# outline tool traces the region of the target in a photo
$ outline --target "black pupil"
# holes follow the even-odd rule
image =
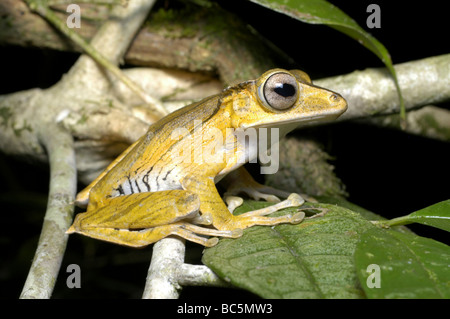
[[[296,92],[295,93],[295,88],[293,85],[286,83],[277,83],[275,86],[274,91],[278,94],[286,98],[294,96]]]

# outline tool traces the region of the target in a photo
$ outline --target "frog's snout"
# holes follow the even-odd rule
[[[340,94],[333,92],[328,96],[329,101],[334,107],[335,108],[339,110],[341,114],[345,112],[347,109],[347,102]]]

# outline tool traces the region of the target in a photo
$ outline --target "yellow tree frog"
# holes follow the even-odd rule
[[[172,234],[206,246],[214,246],[218,241],[218,237],[240,237],[243,229],[256,225],[276,225],[282,223],[299,223],[303,219],[304,213],[275,217],[265,216],[284,207],[301,205],[304,201],[298,194],[292,194],[287,199],[269,207],[235,216],[222,199],[215,185],[226,176],[231,189],[226,194],[233,195],[243,192],[256,199],[263,198],[272,202],[286,193],[258,184],[242,166],[254,157],[254,147],[259,142],[238,138],[238,133],[265,128],[276,129],[280,138],[301,124],[334,119],[346,111],[347,103],[339,94],[313,85],[308,75],[300,70],[271,69],[255,80],[247,81],[225,89],[220,93],[179,109],[150,126],[148,132],[128,148],[99,175],[91,184],[77,195],[76,205],[87,208],[85,213],[78,214],[67,233],[79,233],[90,237],[133,247],[144,247]],[[269,148],[279,141],[271,135],[271,142],[263,144]]]

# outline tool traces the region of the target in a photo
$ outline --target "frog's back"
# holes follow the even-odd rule
[[[109,172],[95,186],[107,190],[106,197],[113,197],[142,192],[151,192],[175,189],[182,189],[179,180],[183,173],[183,167],[177,163],[177,157],[173,155],[189,142],[185,140],[194,133],[196,123],[205,123],[217,113],[220,107],[220,95],[216,95],[184,107],[168,115],[150,126],[148,132],[124,158]],[[177,129],[181,129],[190,134],[174,139],[173,133]]]

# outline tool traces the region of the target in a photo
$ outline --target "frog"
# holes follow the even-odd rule
[[[146,133],[123,152],[93,181],[76,196],[76,206],[85,208],[86,212],[77,214],[66,234],[76,233],[101,240],[131,247],[144,247],[169,236],[173,236],[209,247],[216,245],[220,238],[237,238],[242,236],[244,229],[255,226],[273,226],[281,224],[299,224],[306,215],[301,211],[280,216],[269,215],[284,208],[301,206],[305,201],[300,194],[286,192],[256,182],[243,165],[259,156],[254,150],[259,141],[251,141],[240,138],[238,133],[267,129],[277,133],[277,138],[271,137],[271,142],[264,144],[268,151],[278,143],[284,135],[298,127],[324,121],[333,121],[347,110],[347,102],[340,94],[313,84],[308,74],[300,70],[289,70],[277,68],[269,70],[254,80],[250,80],[225,88],[222,92],[186,106],[167,115],[151,125]],[[232,212],[241,204],[243,195],[276,203],[270,206],[238,215]],[[227,190],[222,199],[217,187],[219,182],[228,186]],[[208,154],[211,156],[194,156],[199,154]]]

